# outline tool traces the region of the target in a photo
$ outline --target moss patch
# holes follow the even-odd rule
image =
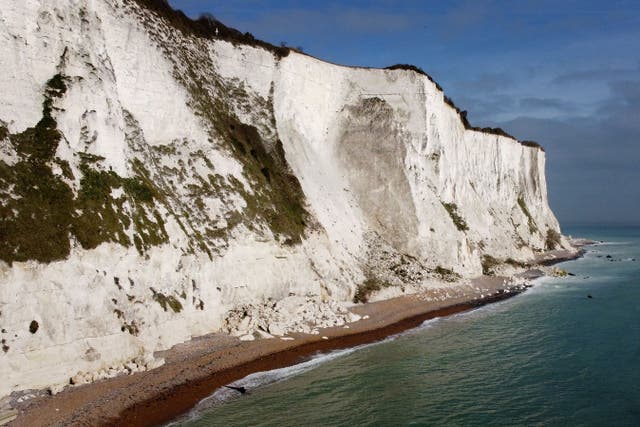
[[[34,260],[48,262],[66,257],[70,251],[69,229],[72,212],[73,195],[71,189],[51,172],[51,168],[38,162],[22,161],[11,167],[0,161],[0,182],[3,188],[11,191],[10,195],[0,207],[0,258],[8,262]]]
[[[454,224],[458,230],[464,232],[469,229],[467,225],[465,220],[459,215],[456,203],[447,203],[441,202],[443,206],[450,216]]]
[[[300,183],[289,168],[281,141],[270,143],[262,138],[257,128],[240,122],[231,111],[226,98],[232,99],[247,97],[246,93],[237,94],[238,89],[229,87],[217,81],[210,83],[200,76],[198,71],[201,65],[193,63],[191,59],[185,58],[184,64],[187,68],[186,76],[179,77],[188,89],[193,100],[193,105],[203,120],[207,122],[215,138],[222,141],[226,146],[243,165],[243,173],[252,188],[251,192],[240,183],[231,179],[230,183],[233,190],[242,196],[247,206],[241,214],[241,222],[250,228],[262,221],[266,223],[272,232],[288,243],[299,243],[309,219],[309,215],[305,207],[304,196]],[[269,110],[273,105],[268,104],[260,107]],[[220,97],[212,97],[210,93],[217,93]]]
[[[82,169],[84,174],[80,182],[80,189],[76,202],[76,209],[81,213],[74,218],[72,229],[73,233],[84,248],[89,249],[97,247],[100,243],[112,241],[126,246],[130,245],[129,239],[124,232],[124,224],[120,224],[120,213],[123,209],[123,197],[113,201],[111,190],[119,185],[119,178],[115,173],[94,170],[85,165]]]
[[[0,206],[0,258],[8,262],[34,259],[40,261],[47,262],[63,258],[68,255],[70,249],[69,230],[72,214],[73,193],[67,184],[53,174],[50,163],[54,156],[61,136],[57,129],[57,124],[51,115],[54,99],[62,96],[66,90],[64,77],[56,75],[47,84],[43,106],[43,117],[36,125],[19,134],[9,135],[10,142],[20,159],[13,167],[0,160],[0,190],[4,195],[4,202]]]
[[[161,293],[157,292],[152,288],[153,295],[153,299],[162,307],[165,312],[170,308],[173,312],[178,313],[182,311],[183,307],[179,300],[175,298],[175,297],[171,295],[167,296]]]
[[[57,158],[55,158],[54,161],[60,168],[64,177],[69,180],[74,180],[75,178],[72,170],[70,165],[68,161]]]
[[[277,141],[271,152],[268,152],[255,127],[238,123],[231,135],[231,140],[236,148],[238,156],[242,157],[245,173],[257,184],[259,193],[251,195],[242,192],[249,209],[247,213],[251,216],[264,219],[274,234],[282,236],[291,243],[300,243],[307,221],[308,214],[304,206],[304,196],[300,185],[297,179],[293,174],[289,173],[281,141]]]
[[[132,243],[126,233],[132,231],[140,244],[139,251],[168,240],[163,221],[155,207],[156,193],[153,186],[139,170],[133,178],[123,178],[113,172],[101,170],[99,164],[104,158],[87,154],[79,154],[81,174],[77,197],[64,179],[73,180],[74,176],[69,163],[55,156],[61,137],[52,114],[55,108],[54,101],[66,92],[66,78],[58,74],[47,82],[43,107],[43,117],[36,125],[19,134],[9,135],[10,143],[20,159],[13,167],[0,160],[0,192],[4,197],[4,201],[0,206],[0,259],[9,262],[33,260],[47,262],[63,259],[70,253],[70,235],[75,236],[84,249],[91,249],[104,242],[115,242],[129,247]],[[62,176],[54,174],[52,167],[56,163],[60,168]],[[121,187],[123,191],[121,196],[115,197],[112,192]]]
[[[528,224],[529,228],[531,234],[538,232],[538,229],[536,224],[533,218],[528,209],[523,197],[519,197],[517,201],[518,204],[528,220]]]
[[[157,197],[157,192],[150,182],[141,175],[137,175],[131,178],[123,178],[111,171],[103,171],[94,169],[85,162],[82,166],[83,175],[78,196],[74,208],[81,213],[74,218],[72,232],[85,249],[91,249],[104,242],[114,242],[129,247],[132,243],[126,232],[132,225],[135,230],[134,243],[140,253],[152,246],[161,244],[169,240],[164,225],[164,221],[155,207],[154,201]],[[112,193],[118,189],[122,189],[122,195],[116,198]]]

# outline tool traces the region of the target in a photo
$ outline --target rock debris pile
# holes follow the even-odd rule
[[[348,323],[356,322],[361,319],[359,315],[349,312],[344,304],[333,301],[323,302],[314,297],[290,296],[279,301],[269,300],[262,304],[245,304],[229,312],[223,327],[224,331],[243,340],[252,340],[256,338],[269,338],[275,336],[283,336],[294,332],[312,334],[319,334],[318,329],[327,327],[344,326]]]

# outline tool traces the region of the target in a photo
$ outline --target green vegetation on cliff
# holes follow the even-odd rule
[[[356,303],[367,303],[372,293],[380,290],[385,287],[390,285],[376,278],[369,278],[356,287],[356,291],[354,295],[353,302]]]
[[[519,197],[517,201],[518,204],[525,216],[527,216],[529,229],[531,234],[538,232],[538,229],[534,219],[533,218],[528,209],[523,197]]]
[[[246,111],[255,111],[255,114],[275,125],[272,100],[249,96],[241,87],[236,87],[211,75],[202,75],[206,70],[215,68],[213,64],[209,67],[202,67],[211,59],[207,56],[195,57],[196,53],[185,50],[175,53],[181,57],[180,66],[184,68],[173,75],[186,86],[192,99],[192,106],[210,131],[212,139],[221,142],[243,166],[243,174],[251,187],[251,191],[238,182],[231,181],[226,184],[246,201],[246,208],[240,213],[242,218],[233,218],[236,225],[241,223],[254,230],[256,225],[265,222],[273,234],[289,244],[299,243],[310,218],[305,206],[304,194],[298,180],[291,171],[286,159],[282,143],[276,136],[271,140],[265,139],[256,127],[241,122],[234,112],[229,100],[233,101]]]
[[[561,235],[556,231],[550,228],[547,231],[545,242],[546,248],[548,250],[553,250],[559,247],[561,243]]]
[[[103,159],[90,155],[80,155],[80,181],[76,196],[74,189],[73,172],[68,162],[55,156],[61,136],[52,114],[56,99],[63,97],[67,89],[67,78],[59,73],[46,83],[42,119],[34,126],[18,134],[10,134],[4,126],[0,131],[2,144],[9,143],[19,159],[12,166],[0,160],[0,191],[3,201],[0,205],[0,259],[9,262],[33,260],[47,262],[63,259],[69,255],[71,235],[86,249],[91,249],[104,242],[116,242],[126,246],[132,246],[131,234],[140,252],[149,247],[167,241],[164,223],[155,206],[156,194],[153,184],[139,174],[131,178],[124,178],[111,171],[100,170],[98,163]],[[122,189],[119,196],[115,195],[117,189]]]
[[[459,214],[457,209],[457,205],[454,203],[446,203],[442,202],[442,206],[443,206],[450,216],[454,224],[458,230],[464,232],[469,229],[467,225],[465,220]]]

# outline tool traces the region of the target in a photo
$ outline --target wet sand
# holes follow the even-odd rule
[[[213,334],[191,340],[159,354],[167,360],[164,366],[153,370],[114,378],[76,387],[70,387],[55,396],[40,397],[20,404],[18,417],[10,426],[69,425],[90,426],[103,425],[150,426],[168,422],[187,412],[216,389],[253,373],[290,366],[305,360],[320,352],[326,352],[381,340],[387,337],[418,326],[426,320],[450,315],[509,298],[522,292],[524,288],[504,290],[504,278],[484,276],[471,281],[470,285],[462,286],[453,284],[448,288],[433,289],[420,294],[403,296],[387,300],[355,306],[350,310],[368,318],[340,327],[321,329],[319,335],[291,334],[289,341],[277,338],[243,342],[224,334]],[[555,254],[554,263],[575,258],[582,254]],[[542,260],[546,264],[551,260]]]

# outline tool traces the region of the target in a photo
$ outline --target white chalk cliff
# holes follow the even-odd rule
[[[409,69],[384,70],[337,66],[300,53],[232,39],[225,28],[218,37],[204,37],[150,10],[146,0],[0,0],[0,267],[0,397],[17,390],[67,384],[78,372],[110,375],[129,364],[130,369],[156,366],[152,353],[200,335],[229,329],[229,322],[249,307],[273,308],[277,302],[292,314],[301,306],[314,305],[326,325],[344,322],[344,308],[364,282],[384,287],[426,286],[444,278],[481,276],[483,257],[526,261],[544,249],[568,245],[547,202],[544,150],[509,137],[466,128],[458,112],[445,101],[443,93],[427,76]],[[281,335],[287,328],[285,317],[272,325],[263,320],[263,331]]]

